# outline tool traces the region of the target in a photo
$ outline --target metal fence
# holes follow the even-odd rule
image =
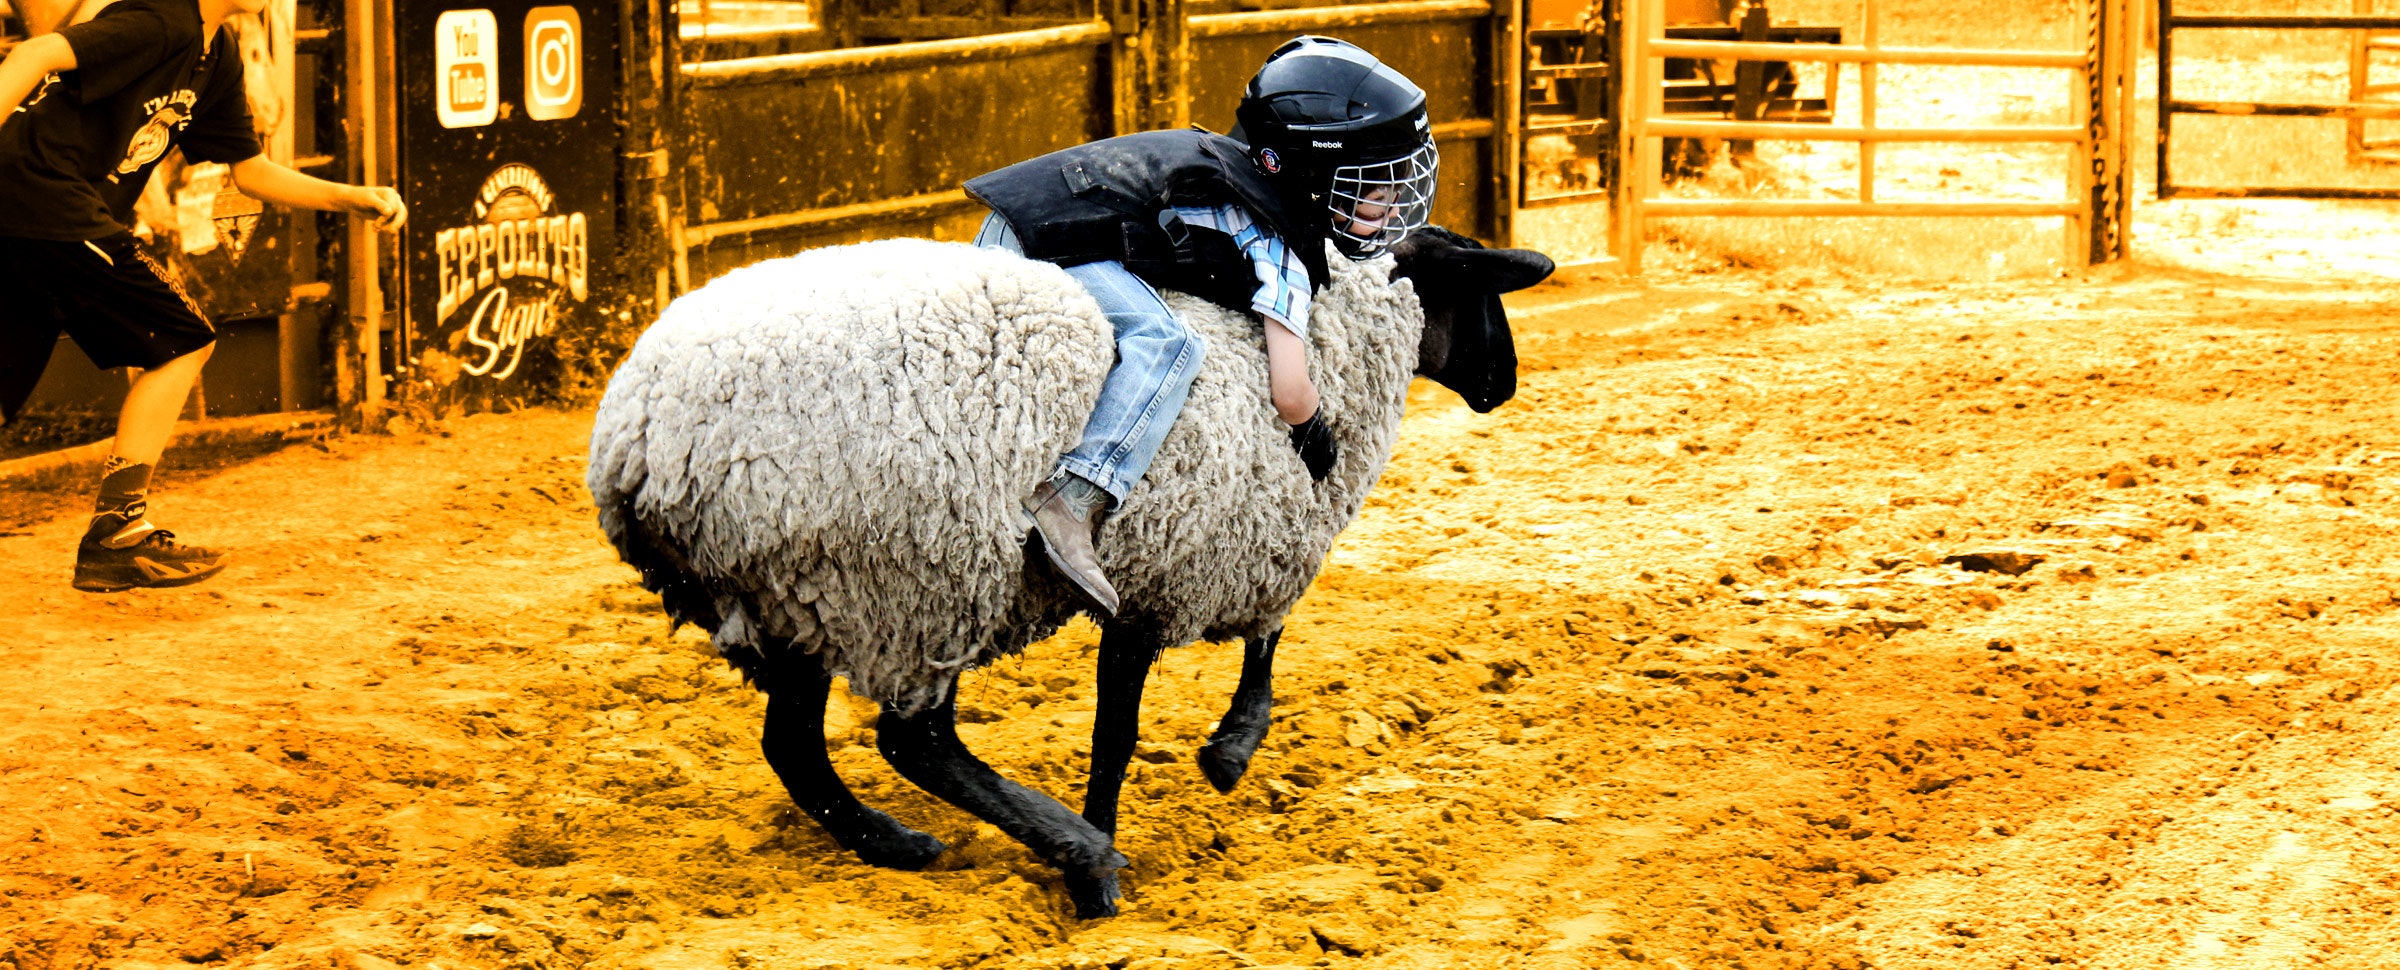
[[[2376,42],[2371,32],[2400,30],[2400,16],[2239,15],[2199,16],[2175,14],[2172,0],[2159,0],[2158,79],[2157,195],[2160,199],[2181,198],[2400,199],[2400,189],[2382,188],[2283,186],[2193,186],[2175,184],[2168,159],[2174,118],[2177,114],[2341,118],[2350,122],[2350,145],[2353,152],[2366,151],[2364,121],[2371,119],[2400,119],[2400,103],[2370,99],[2376,92],[2365,83],[2367,59]],[[2356,30],[2352,60],[2352,100],[2338,104],[2231,101],[2186,101],[2173,98],[2173,31],[2186,30],[2260,29],[2281,30]]]
[[[1858,45],[1774,44],[1666,39],[1661,29],[1662,0],[1628,0],[1614,62],[1632,67],[1615,108],[1619,165],[1611,202],[1615,251],[1628,272],[1638,272],[1646,221],[1659,216],[2064,216],[2069,266],[2101,262],[2123,255],[2130,212],[2124,142],[2132,127],[2134,98],[2130,75],[2139,35],[2131,23],[2139,5],[2129,0],[2084,0],[2086,43],[2083,50],[2054,52],[1886,47],[1877,42],[1877,0],[1866,0],[1863,35]],[[1782,122],[1663,119],[1658,63],[1668,57],[1855,63],[1860,71],[1860,124],[1836,126]],[[1885,64],[2045,68],[2077,71],[2088,98],[2077,104],[2078,125],[1942,128],[1885,126],[1877,116],[1877,66]],[[1668,137],[1848,141],[1860,146],[1856,200],[1659,199],[1659,140]],[[1894,142],[2055,143],[2077,146],[2065,171],[2067,192],[2059,201],[1876,201],[1875,196],[1875,145]]]
[[[957,185],[983,171],[1112,133],[1109,27],[1097,22],[987,36],[683,64],[685,88],[679,153],[682,215],[676,228],[677,274],[687,288],[732,268],[812,246],[896,234],[934,235],[941,220],[975,208]]]
[[[966,179],[1026,158],[1114,134],[1195,123],[1225,131],[1246,78],[1271,49],[1298,33],[1330,34],[1359,43],[1417,81],[1427,91],[1444,169],[1437,221],[1486,239],[1505,239],[1516,172],[1507,136],[1513,129],[1513,33],[1489,0],[1429,0],[1251,12],[1190,14],[1179,0],[1142,0],[1105,18],[1037,29],[864,47],[682,63],[676,161],[680,202],[669,232],[680,289],[741,265],[815,246],[897,235],[961,238],[971,231],[982,210],[956,187]]]

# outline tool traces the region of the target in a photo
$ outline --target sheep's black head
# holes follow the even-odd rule
[[[1394,248],[1399,274],[1412,280],[1426,316],[1417,372],[1459,393],[1476,413],[1488,412],[1513,397],[1516,384],[1516,358],[1512,335],[1499,294],[1537,284],[1556,269],[1552,260],[1536,251],[1513,249],[1488,249],[1473,240],[1435,226],[1415,231]]]

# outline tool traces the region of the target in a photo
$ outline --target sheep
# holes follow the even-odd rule
[[[1202,640],[1244,639],[1245,664],[1231,708],[1197,760],[1220,792],[1239,780],[1268,725],[1272,659],[1285,615],[1311,582],[1337,533],[1355,518],[1390,454],[1413,373],[1432,377],[1487,412],[1515,393],[1514,342],[1496,294],[1538,283],[1553,267],[1538,252],[1490,249],[1438,228],[1417,233],[1389,255],[1357,264],[1338,257],[1310,315],[1309,365],[1341,452],[1325,480],[1311,481],[1270,401],[1258,320],[1176,292],[1166,300],[1205,340],[1206,363],[1147,477],[1105,522],[1097,547],[1127,606],[1103,625],[1089,783],[1082,815],[1000,776],[963,747],[954,731],[957,678],[1052,634],[1085,602],[1035,549],[1022,502],[1076,439],[1113,355],[1111,330],[1092,300],[1059,267],[992,250],[903,238],[816,250],[739,269],[673,302],[614,373],[595,416],[588,479],[604,533],[674,620],[709,630],[716,650],[768,695],[761,749],[795,803],[865,863],[912,870],[930,863],[945,844],[859,802],[832,769],[819,727],[833,677],[881,706],[877,747],[905,779],[995,825],[1061,871],[1079,918],[1114,915],[1125,857],[1113,847],[1119,793],[1136,739],[1142,683],[1162,648]]]

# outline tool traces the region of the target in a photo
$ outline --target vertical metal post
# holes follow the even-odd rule
[[[1189,127],[1191,123],[1191,102],[1190,69],[1193,56],[1186,0],[1151,0],[1151,20],[1145,27],[1157,37],[1149,49],[1155,59],[1153,70],[1157,85],[1152,120],[1155,127],[1177,129]]]
[[[348,216],[344,251],[347,263],[347,308],[353,345],[342,356],[356,355],[357,396],[345,402],[345,421],[370,416],[384,403],[380,355],[383,300],[380,286],[376,231],[366,216]],[[377,80],[380,68],[376,55],[377,0],[345,0],[344,36],[347,56],[344,73],[351,181],[357,184],[378,184],[380,180]],[[344,395],[352,392],[345,380]]]
[[[2136,188],[2134,155],[2137,149],[2135,138],[2138,107],[2138,74],[2144,38],[2143,18],[2147,0],[2120,0],[2120,10],[2124,14],[2120,40],[2120,94],[2117,110],[2117,144],[2120,161],[2120,183],[2118,255],[2121,259],[2131,256],[2134,234],[2133,201]]]
[[[1648,201],[1660,195],[1663,177],[1663,139],[1651,136],[1647,129],[1648,120],[1664,116],[1665,60],[1652,53],[1651,41],[1664,39],[1665,0],[1642,0],[1636,5],[1641,9],[1640,57],[1636,65],[1642,104],[1643,131],[1636,146],[1635,163],[1643,206],[1642,221],[1646,226]]]
[[[2132,191],[2124,103],[2133,96],[2132,65],[2126,60],[2127,39],[2134,26],[2129,12],[2135,4],[2128,0],[2099,0],[2103,18],[2099,54],[2099,95],[2094,101],[2093,131],[2101,140],[2094,169],[2099,185],[2093,201],[2093,223],[2089,262],[2096,265],[2125,257],[2126,237],[2131,219],[2130,195]]]
[[[288,166],[294,159],[297,130],[303,110],[296,84],[296,8],[291,4],[270,3],[263,14],[270,27],[269,36],[274,89],[284,97],[287,122],[277,126],[266,149],[271,160]],[[277,318],[278,380],[277,409],[284,411],[299,410],[303,401],[308,399],[317,376],[308,365],[310,345],[290,305]],[[288,266],[298,257],[296,252],[286,251],[280,254]],[[314,213],[292,213],[291,219],[314,219]]]
[[[685,265],[674,203],[678,186],[672,182],[676,170],[673,154],[677,147],[674,135],[681,103],[672,85],[680,79],[675,57],[680,33],[678,5],[671,0],[647,0],[646,54],[641,65],[646,72],[653,98],[651,144],[661,170],[653,180],[649,200],[660,246],[665,247],[666,260],[656,269],[656,308],[659,312],[683,288]]]
[[[1615,140],[1616,171],[1611,186],[1611,227],[1615,253],[1626,275],[1640,274],[1645,217],[1643,205],[1659,175],[1658,149],[1647,136],[1646,123],[1661,93],[1654,81],[1649,44],[1651,25],[1662,0],[1620,0],[1621,15],[1616,26],[1617,42],[1610,55],[1617,121]]]
[[[2082,89],[2071,94],[2076,116],[2083,135],[2080,141],[2069,146],[2068,175],[2069,199],[2077,214],[2066,219],[2066,236],[2062,266],[2078,268],[2094,262],[2095,237],[2104,231],[2096,217],[2100,209],[2098,168],[2104,146],[2100,134],[2103,75],[2102,68],[2104,0],[2084,0],[2078,5],[2085,33],[2084,60],[2078,74]]]
[[[1145,129],[1143,122],[1145,95],[1143,80],[1144,62],[1141,49],[1144,37],[1140,21],[1140,0],[1107,0],[1106,13],[1114,35],[1109,46],[1111,82],[1112,133],[1118,135],[1131,134]]]
[[[699,126],[693,122],[688,99],[691,95],[680,68],[687,58],[682,43],[680,6],[673,0],[655,0],[661,9],[657,19],[660,44],[652,67],[661,101],[659,142],[671,169],[654,200],[668,249],[669,288],[674,295],[687,292],[691,286],[689,250],[685,242],[685,198],[690,184],[683,165],[699,136]],[[817,12],[819,24],[831,36],[841,36],[837,19],[852,6],[838,0]]]
[[[1759,121],[1763,118],[1766,99],[1765,81],[1766,63],[1760,60],[1745,58],[1735,62],[1734,120],[1745,122]],[[1770,25],[1768,12],[1764,4],[1755,4],[1749,7],[1738,26],[1740,42],[1764,43],[1770,40]],[[1737,158],[1748,158],[1755,154],[1755,141],[1748,139],[1730,139],[1729,152]]]
[[[2156,155],[2154,191],[2156,198],[2164,200],[2175,196],[2169,165],[2169,151],[2173,113],[2170,107],[2172,100],[2172,31],[2174,27],[2172,0],[2158,0],[2157,48],[2157,82],[2155,151]]]
[[[1495,60],[1492,96],[1496,124],[1491,144],[1494,176],[1490,198],[1493,215],[1493,233],[1496,244],[1503,247],[1514,246],[1516,213],[1522,190],[1523,102],[1526,90],[1527,0],[1510,0],[1494,6],[1498,17],[1494,27]]]
[[[1189,68],[1192,57],[1185,0],[1110,0],[1103,8],[1116,35],[1111,46],[1113,133],[1118,134],[1187,126],[1191,117]]]
[[[1877,128],[1877,63],[1870,58],[1860,63],[1860,86],[1861,128],[1871,132]],[[1858,200],[1863,203],[1874,202],[1876,142],[1863,140],[1858,144],[1859,158],[1859,177]],[[1872,52],[1879,46],[1879,13],[1877,0],[1863,0],[1862,46]],[[1832,77],[1829,64],[1829,85]]]
[[[2368,43],[2371,33],[2363,29],[2348,31],[2350,42],[2350,83],[2347,101],[2356,103],[2366,101],[2369,82],[2369,65]],[[2365,118],[2348,118],[2346,122],[2347,153],[2353,158],[2365,151]],[[2353,13],[2364,16],[2373,14],[2373,0],[2353,0]]]
[[[1617,242],[1618,228],[1625,215],[1618,204],[1619,191],[1626,169],[1625,134],[1631,123],[1623,93],[1628,84],[1629,64],[1625,59],[1628,48],[1625,39],[1625,9],[1631,0],[1602,0],[1601,52],[1595,54],[1588,52],[1580,59],[1586,62],[1601,60],[1608,64],[1606,73],[1599,81],[1596,96],[1603,100],[1599,113],[1609,119],[1608,143],[1603,147],[1595,137],[1594,144],[1600,159],[1598,177],[1608,193],[1609,237],[1608,250],[1613,254],[1622,255]]]
[[[618,207],[618,234],[629,294],[641,292],[637,284],[648,275],[650,314],[661,312],[672,296],[673,231],[667,202],[668,182],[674,169],[670,163],[667,130],[672,113],[666,84],[665,47],[672,3],[665,0],[616,0],[620,46],[618,106],[623,122],[620,128],[618,187],[623,204]]]

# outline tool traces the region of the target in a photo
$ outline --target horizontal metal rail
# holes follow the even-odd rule
[[[848,31],[859,37],[884,38],[893,41],[920,41],[972,37],[1072,25],[1088,21],[1091,17],[1008,15],[991,18],[967,15],[920,15],[916,16],[861,16],[850,22]]]
[[[1610,119],[1586,119],[1564,122],[1536,122],[1527,125],[1524,130],[1527,135],[1589,135],[1613,133],[1615,126]]]
[[[1602,63],[1591,63],[1587,64],[1541,65],[1527,67],[1527,75],[1533,79],[1553,78],[1603,78],[1609,76],[1609,65]]]
[[[1641,202],[1645,214],[1659,216],[1987,216],[2076,216],[2084,210],[2076,204],[2059,202],[1864,202],[1840,200],[1651,199]]]
[[[1765,42],[1780,44],[1786,43],[1839,44],[1842,28],[1837,26],[1774,26],[1770,25]],[[1713,24],[1687,24],[1683,25],[1668,25],[1663,28],[1663,38],[1670,39],[1738,41],[1742,38],[1739,25]]]
[[[1496,130],[1496,123],[1490,119],[1465,119],[1431,126],[1429,133],[1435,141],[1472,140],[1490,137]]]
[[[2400,199],[2400,189],[2312,187],[2214,187],[2175,185],[2161,185],[2158,196],[2163,199],[2183,198],[2190,199],[2302,199],[2325,200],[2385,200]]]
[[[815,23],[785,24],[704,24],[687,22],[679,26],[678,40],[688,44],[746,41],[788,40],[822,32],[823,28]]]
[[[1652,39],[1645,43],[1651,55],[1660,57],[1764,60],[1794,62],[1823,62],[2080,69],[2086,66],[2083,53],[2073,52],[1949,49],[1813,44],[1790,44]]]
[[[2309,16],[2305,15],[2235,16],[2177,16],[2166,17],[2163,27],[2174,29],[2400,29],[2400,16]]]
[[[700,62],[682,65],[680,71],[698,88],[775,83],[816,77],[898,72],[985,61],[1001,60],[1080,47],[1097,48],[1115,36],[1109,26],[1098,21],[1075,25],[974,37]]]
[[[978,206],[964,191],[955,189],[887,200],[687,226],[681,235],[685,248],[697,247],[726,236],[801,229],[831,232],[873,222],[932,217]]]
[[[1845,141],[1856,142],[2071,143],[2088,139],[2087,129],[2076,127],[1921,128],[1857,128],[1804,123],[1685,120],[1646,120],[1641,130],[1645,136],[1670,137]]]
[[[1580,190],[1560,194],[1532,196],[1520,200],[1518,209],[1535,209],[1605,200],[1611,194],[1607,188]]]
[[[1192,38],[1301,32],[1433,21],[1476,19],[1493,15],[1491,0],[1417,0],[1410,2],[1359,4],[1346,6],[1197,15],[1188,18],[1188,30]]]
[[[2174,101],[2169,103],[2168,110],[2178,113],[2237,116],[2324,117],[2381,119],[2400,119],[2400,103],[2352,102],[2333,104]]]
[[[723,237],[777,231],[835,232],[877,222],[930,218],[973,209],[980,205],[963,191],[955,189],[890,199],[694,225],[683,228],[681,241],[686,249],[701,246]],[[1430,133],[1437,142],[1489,138],[1496,126],[1490,119],[1470,119],[1433,126]]]

